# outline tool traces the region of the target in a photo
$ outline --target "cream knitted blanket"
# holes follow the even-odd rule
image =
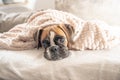
[[[69,49],[81,50],[90,49],[104,49],[109,48],[119,43],[120,41],[120,33],[119,35],[120,28],[115,30],[114,27],[109,26],[106,24],[100,21],[85,21],[69,13],[55,10],[53,10],[47,9],[49,10],[39,11],[37,12],[30,17],[26,23],[21,24],[17,25],[13,28],[7,32],[0,34],[0,47],[1,49],[18,50],[30,49],[35,48],[37,44],[36,43],[33,38],[33,35],[37,30],[38,29],[51,24],[65,24],[63,23],[69,24],[75,27],[75,31],[74,35],[72,39],[73,39],[74,43],[70,44]]]

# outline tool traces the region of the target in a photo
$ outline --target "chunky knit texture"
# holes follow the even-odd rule
[[[2,49],[19,50],[30,49],[35,48],[37,44],[36,43],[33,38],[33,34],[39,29],[47,26],[53,24],[64,24],[64,23],[72,25],[75,30],[75,32],[73,36],[72,35],[73,43],[69,44],[69,49],[79,50],[92,49],[102,49],[109,48],[119,43],[120,41],[120,36],[117,32],[117,31],[113,29],[114,27],[109,26],[106,24],[100,21],[85,21],[80,18],[77,17],[69,13],[61,11],[56,10],[52,10],[48,9],[49,10],[39,11],[35,13],[30,17],[26,23],[21,24],[17,25],[13,28],[7,32],[0,34],[0,48]],[[120,30],[119,28],[118,32]]]

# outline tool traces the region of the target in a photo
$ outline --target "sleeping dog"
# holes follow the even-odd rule
[[[56,24],[54,25],[50,25],[41,29],[38,30],[34,35],[34,39],[37,43],[37,48],[40,49],[38,48],[43,47],[44,49],[44,57],[48,59],[49,60],[59,60],[64,58],[68,56],[69,56],[69,51],[68,47],[70,42],[72,42],[71,39],[71,37],[74,32],[74,30],[72,26],[68,24]]]

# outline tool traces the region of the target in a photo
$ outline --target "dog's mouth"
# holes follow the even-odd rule
[[[45,49],[44,56],[46,59],[56,61],[56,60],[60,60],[65,58],[69,56],[70,52],[69,52],[68,48],[63,45],[58,45],[60,46],[53,46],[48,49],[49,50]]]

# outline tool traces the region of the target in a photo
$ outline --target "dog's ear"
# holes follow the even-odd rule
[[[69,24],[64,24],[67,32],[68,32],[69,36],[72,36],[74,32],[73,26],[72,26]]]
[[[34,39],[37,43],[37,48],[38,50],[41,46],[42,47],[41,41],[41,37],[43,30],[41,29],[37,31],[36,32],[34,35]]]
[[[72,25],[68,24],[64,24],[60,26],[66,35],[69,41],[72,42],[72,38],[74,33],[74,27]]]

